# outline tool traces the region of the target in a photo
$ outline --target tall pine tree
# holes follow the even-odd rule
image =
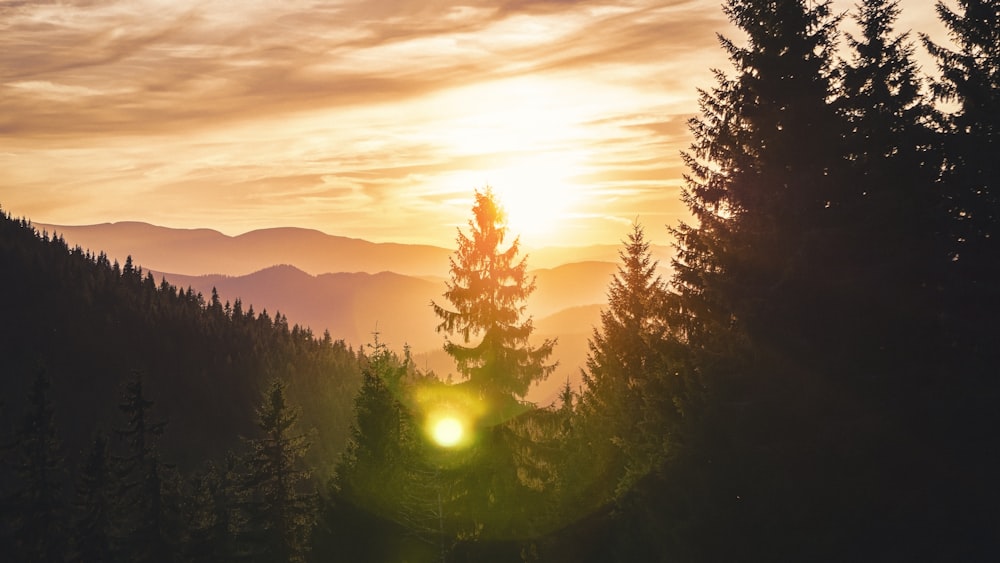
[[[935,43],[924,35],[924,44],[937,63],[941,76],[932,87],[937,100],[947,103],[945,160],[942,181],[946,193],[950,223],[947,230],[952,261],[945,282],[947,293],[943,317],[949,338],[948,367],[941,384],[933,393],[933,407],[926,410],[939,414],[925,427],[937,445],[937,457],[946,461],[935,511],[944,515],[938,529],[946,530],[952,547],[965,559],[990,558],[1000,551],[994,530],[983,523],[1000,521],[1000,495],[991,478],[1000,470],[1000,451],[995,444],[994,430],[1000,423],[1000,385],[995,375],[1000,359],[994,323],[1000,314],[1000,161],[1000,39],[1000,0],[956,0],[957,9],[949,8],[950,2],[937,1],[936,9],[949,34],[953,48]]]
[[[143,372],[135,370],[125,384],[119,409],[126,418],[125,425],[116,432],[124,443],[124,453],[115,459],[118,473],[116,480],[120,487],[116,529],[119,535],[117,543],[121,559],[139,562],[169,562],[179,552],[180,530],[176,491],[172,490],[173,486],[171,467],[162,462],[156,443],[166,427],[165,422],[152,419],[151,410],[155,403],[147,397]]]
[[[51,562],[62,561],[65,547],[66,509],[62,493],[64,477],[63,457],[54,419],[54,410],[49,395],[50,381],[44,369],[38,369],[32,378],[27,407],[18,429],[13,450],[15,472],[19,479],[19,487],[3,503],[12,508],[14,549],[13,558],[26,561]]]
[[[298,563],[304,561],[309,545],[309,534],[315,518],[316,496],[307,480],[309,473],[302,466],[302,459],[308,447],[305,436],[296,427],[298,412],[287,403],[284,383],[275,379],[266,391],[257,412],[260,437],[250,441],[251,451],[247,460],[248,470],[243,491],[248,518],[244,539],[250,549],[251,560],[274,563]]]
[[[934,344],[942,338],[936,328],[942,278],[948,262],[943,233],[946,224],[939,180],[942,161],[937,123],[940,117],[926,99],[907,34],[894,35],[893,28],[900,11],[897,2],[886,0],[867,0],[854,15],[862,35],[846,37],[853,57],[841,65],[842,83],[838,104],[849,126],[846,136],[849,178],[844,191],[846,216],[850,217],[850,261],[842,263],[842,292],[849,301],[844,307],[858,311],[845,331],[855,352],[847,356],[861,357],[885,371],[907,372],[916,367],[940,361],[940,352]]]
[[[75,515],[72,533],[72,550],[69,560],[75,563],[101,563],[113,561],[114,513],[116,507],[114,474],[111,461],[109,439],[103,434],[97,434],[94,439],[84,465],[77,479],[76,495],[74,503]]]
[[[444,295],[453,308],[431,303],[441,322],[437,330],[460,340],[446,339],[445,351],[455,359],[459,371],[466,381],[460,384],[476,400],[482,403],[483,414],[477,422],[477,437],[455,487],[454,512],[465,515],[468,542],[459,549],[469,557],[483,556],[486,551],[517,550],[513,543],[502,547],[489,543],[499,537],[514,538],[529,535],[538,517],[549,466],[536,438],[539,425],[533,406],[522,401],[532,384],[545,378],[556,367],[545,363],[556,342],[548,339],[536,347],[528,342],[534,328],[530,317],[525,318],[525,301],[534,289],[534,280],[528,277],[526,257],[521,257],[519,239],[509,240],[504,211],[491,190],[476,191],[468,235],[459,230],[457,239],[458,247],[451,261],[451,277]]]
[[[747,38],[743,44],[721,39],[735,70],[732,76],[717,71],[717,86],[700,94],[701,115],[690,122],[694,143],[685,158],[690,171],[684,197],[698,224],[675,229],[678,243],[670,318],[677,343],[686,347],[684,457],[669,464],[667,478],[648,497],[673,508],[660,514],[685,512],[687,558],[706,560],[773,558],[795,560],[845,548],[831,543],[827,531],[850,516],[844,492],[858,486],[849,435],[860,421],[851,410],[854,401],[838,368],[850,335],[849,320],[858,318],[841,288],[853,262],[852,203],[845,181],[845,121],[831,102],[836,93],[834,51],[838,18],[831,14],[830,2],[799,0],[728,0],[723,10]],[[729,542],[714,542],[711,529],[732,530]],[[655,524],[640,522],[636,525],[655,530]],[[651,501],[635,496],[640,505]]]
[[[657,271],[659,263],[653,259],[642,226],[635,224],[619,255],[621,261],[608,289],[608,305],[601,313],[601,326],[595,328],[589,344],[590,350],[583,378],[585,386],[581,404],[583,431],[590,442],[594,462],[605,464],[606,474],[599,479],[616,487],[618,495],[654,466],[661,450],[662,424],[648,425],[643,418],[650,413],[644,406],[656,404],[656,412],[671,406],[655,400],[651,393],[656,392],[656,382],[668,372],[663,351],[667,328],[664,316],[667,297],[666,288]]]
[[[948,132],[944,181],[946,185],[952,222],[950,248],[954,262],[949,282],[951,301],[949,317],[958,350],[957,361],[970,360],[965,369],[979,370],[976,365],[995,365],[1000,356],[993,340],[991,327],[1000,310],[1000,262],[996,258],[1000,253],[1000,189],[997,185],[1000,169],[996,155],[1000,149],[1000,4],[997,0],[958,0],[959,10],[954,12],[943,1],[936,4],[938,14],[957,49],[953,50],[923,37],[925,46],[937,61],[942,77],[933,85],[937,99],[953,104],[955,111],[947,116]]]
[[[513,401],[524,397],[533,383],[545,378],[555,367],[544,363],[551,354],[555,341],[547,340],[537,347],[528,343],[534,327],[530,318],[524,319],[526,301],[535,288],[534,280],[527,276],[527,258],[520,256],[519,237],[509,242],[505,216],[491,189],[487,188],[484,192],[476,191],[468,235],[459,230],[457,240],[458,248],[451,260],[451,277],[444,295],[454,309],[432,303],[434,311],[441,320],[437,331],[460,337],[458,342],[447,339],[444,350],[455,359],[459,371],[473,389],[497,411],[508,409]]]

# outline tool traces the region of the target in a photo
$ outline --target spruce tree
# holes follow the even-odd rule
[[[953,50],[933,42],[927,36],[923,37],[924,45],[936,60],[942,76],[934,85],[934,93],[939,100],[952,104],[956,111],[947,116],[948,134],[944,178],[952,223],[949,230],[953,265],[948,287],[952,296],[949,315],[959,353],[956,361],[971,360],[965,369],[979,370],[975,365],[995,365],[1000,356],[991,336],[991,328],[1000,310],[1000,224],[1000,165],[996,156],[1000,151],[1000,8],[998,0],[958,0],[958,11],[952,10],[943,2],[936,2],[937,11],[957,49]]]
[[[337,481],[341,497],[386,519],[398,519],[400,498],[406,485],[404,473],[409,462],[407,449],[411,446],[413,421],[401,398],[403,379],[409,367],[376,340],[373,352],[362,371],[362,385],[355,399],[355,420],[351,430],[351,437],[337,467]]]
[[[531,318],[525,318],[525,301],[534,289],[534,280],[527,275],[527,258],[520,256],[519,238],[509,241],[504,211],[488,186],[484,192],[476,191],[468,233],[458,232],[458,247],[450,262],[451,277],[444,295],[454,309],[432,302],[433,309],[441,321],[437,331],[447,333],[445,351],[455,359],[459,372],[467,380],[460,384],[476,400],[481,402],[483,414],[476,423],[476,438],[468,459],[453,486],[455,499],[452,505],[456,518],[465,520],[463,537],[470,541],[461,549],[476,553],[497,536],[514,537],[528,533],[537,521],[548,466],[537,438],[538,424],[532,406],[521,401],[533,383],[544,379],[556,366],[544,364],[556,342],[548,339],[536,347],[528,342],[533,329]]]
[[[116,504],[114,499],[115,485],[108,438],[103,434],[98,434],[94,439],[90,450],[77,480],[74,508],[76,513],[72,533],[72,550],[69,560],[75,563],[101,563],[114,561],[113,543],[114,533],[113,523]]]
[[[670,507],[625,526],[633,532],[685,525],[686,540],[667,548],[693,560],[800,559],[844,548],[830,543],[826,532],[849,516],[843,492],[858,486],[842,460],[851,440],[828,430],[832,425],[856,423],[840,409],[849,409],[837,368],[843,348],[833,344],[843,337],[845,304],[838,287],[846,266],[852,263],[850,198],[845,190],[844,119],[830,102],[836,96],[833,54],[838,20],[827,1],[781,0],[767,2],[728,0],[723,9],[729,18],[745,35],[744,43],[721,39],[735,71],[730,75],[717,70],[717,86],[700,93],[701,114],[689,123],[695,141],[684,157],[689,169],[683,197],[697,222],[676,227],[677,249],[669,304],[670,340],[684,350],[684,395],[678,398],[684,422],[675,433],[684,446],[682,455],[663,467],[664,479],[647,481],[628,501],[632,514],[650,505]],[[726,543],[711,539],[714,528],[733,531]]]
[[[152,419],[151,410],[155,403],[147,397],[144,387],[144,374],[136,369],[125,384],[119,409],[126,418],[125,425],[116,432],[124,442],[124,453],[115,459],[118,474],[116,479],[120,486],[117,530],[121,536],[118,540],[121,558],[139,562],[163,562],[172,560],[178,549],[180,531],[176,495],[171,467],[162,462],[156,443],[164,430],[167,423]]]
[[[13,452],[15,473],[20,485],[4,503],[12,508],[12,527],[15,553],[11,554],[16,560],[54,562],[63,560],[65,547],[66,513],[62,491],[65,474],[61,445],[54,420],[54,411],[49,394],[50,382],[44,369],[38,369],[33,376],[28,395],[28,405],[17,431]]]
[[[843,326],[841,342],[853,352],[839,356],[854,362],[844,370],[868,376],[878,368],[884,393],[903,378],[914,379],[913,369],[925,369],[940,361],[938,318],[941,301],[940,288],[948,261],[943,234],[946,222],[939,178],[942,159],[936,123],[940,118],[925,96],[907,34],[894,34],[893,26],[899,14],[898,3],[887,0],[867,0],[854,14],[862,35],[846,37],[853,57],[841,65],[842,84],[838,104],[847,122],[847,153],[848,179],[843,193],[851,260],[842,262],[839,287],[845,311],[856,311]]]
[[[700,94],[701,115],[689,123],[695,139],[690,152],[683,155],[690,170],[683,198],[698,222],[697,226],[683,224],[674,231],[679,243],[674,282],[684,301],[683,314],[712,314],[721,328],[730,325],[730,315],[736,315],[741,323],[762,335],[776,330],[772,338],[795,342],[811,326],[816,310],[824,303],[815,290],[840,268],[842,245],[828,236],[844,224],[838,172],[841,161],[841,121],[827,101],[832,97],[832,55],[836,18],[831,17],[829,2],[729,0],[723,8],[729,19],[748,35],[743,47],[728,39],[720,39],[737,73],[732,78],[717,70],[717,86]],[[685,329],[700,332],[708,319],[702,318]]]
[[[519,237],[509,242],[505,214],[490,188],[482,192],[476,191],[468,235],[459,230],[457,238],[458,247],[450,262],[451,277],[444,295],[454,309],[432,302],[433,309],[441,321],[436,330],[461,338],[457,342],[447,337],[445,351],[455,359],[459,371],[481,398],[493,404],[495,410],[510,408],[511,403],[525,396],[532,383],[544,379],[555,367],[544,363],[551,353],[555,342],[550,339],[535,347],[528,343],[534,328],[530,317],[524,318],[526,301],[535,288],[534,281],[527,275],[527,258],[520,256]]]
[[[286,402],[285,383],[275,379],[266,391],[257,412],[260,437],[250,440],[251,451],[247,460],[248,472],[243,488],[248,521],[243,539],[249,547],[252,561],[287,563],[304,561],[309,545],[309,534],[315,518],[316,497],[308,484],[309,472],[302,467],[302,459],[308,447],[305,435],[300,433],[296,427],[298,412]]]
[[[660,445],[661,426],[651,427],[644,423],[645,405],[653,403],[654,399],[650,394],[656,391],[655,381],[667,371],[663,352],[666,329],[665,311],[667,291],[657,271],[658,262],[653,259],[642,227],[636,222],[619,256],[621,261],[608,289],[608,305],[601,313],[601,326],[595,329],[589,343],[590,350],[583,378],[585,385],[581,407],[585,434],[591,442],[594,462],[604,465],[604,474],[599,477],[602,482],[611,484],[620,493],[654,466]],[[657,404],[658,408],[670,406]],[[643,430],[651,430],[647,436]]]
[[[928,390],[926,412],[933,412],[921,430],[934,445],[935,458],[950,460],[933,478],[941,485],[933,488],[934,513],[941,516],[927,528],[941,532],[953,554],[948,557],[971,560],[992,558],[1000,550],[994,529],[985,522],[1000,522],[1000,495],[993,483],[1000,468],[1000,452],[995,445],[995,430],[1000,424],[1000,385],[995,375],[1000,359],[995,326],[1000,310],[1000,174],[1000,31],[1000,0],[958,0],[936,3],[937,14],[946,27],[954,48],[936,44],[924,35],[924,45],[935,59],[941,76],[932,86],[936,99],[947,104],[945,159],[942,178],[950,220],[947,230],[952,261],[945,280],[946,298],[941,317],[947,331],[946,366],[938,386]]]
[[[242,522],[238,509],[237,485],[238,481],[236,456],[228,454],[222,464],[209,463],[204,471],[195,475],[190,484],[191,493],[188,503],[188,522],[184,553],[187,560],[192,562],[219,563],[238,560],[237,538]]]

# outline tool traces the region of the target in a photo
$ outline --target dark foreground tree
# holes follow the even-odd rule
[[[97,434],[94,439],[91,449],[76,481],[76,493],[74,502],[75,516],[71,536],[73,540],[69,560],[75,563],[100,563],[113,561],[114,515],[117,505],[115,501],[115,482],[111,460],[109,440],[104,434]]]
[[[897,434],[898,417],[885,411],[869,389],[885,384],[887,364],[876,356],[880,345],[868,341],[866,299],[882,282],[857,275],[872,276],[861,240],[884,245],[875,216],[886,186],[873,187],[869,197],[856,193],[845,141],[851,127],[832,101],[839,95],[833,58],[837,21],[829,2],[728,0],[723,10],[747,37],[743,44],[722,40],[735,70],[731,77],[719,72],[717,86],[701,95],[701,115],[690,123],[695,140],[686,158],[690,171],[684,198],[698,222],[675,229],[678,245],[672,289],[676,292],[671,319],[687,352],[682,455],[640,484],[625,502],[634,515],[645,507],[660,506],[655,518],[636,518],[624,530],[655,538],[657,528],[683,530],[683,534],[665,536],[660,548],[693,560],[835,560],[891,557],[895,539],[901,540],[900,516],[912,482],[888,478],[907,462],[927,461],[911,441]],[[868,139],[850,147],[868,153],[893,150]],[[856,126],[883,134],[870,115],[861,115]],[[714,538],[718,529],[730,530],[725,543]],[[878,497],[857,495],[863,489],[879,490]],[[865,41],[881,39],[877,29]],[[856,95],[869,95],[859,86]]]
[[[62,561],[65,547],[66,507],[61,493],[65,476],[61,446],[56,430],[53,407],[49,395],[50,382],[44,369],[38,369],[33,377],[28,397],[28,407],[20,422],[12,451],[15,474],[18,478],[18,488],[2,502],[11,512],[12,523],[3,531],[12,530],[14,553],[9,554],[15,559],[27,561],[50,562]]]
[[[925,46],[937,62],[941,77],[934,84],[934,95],[953,111],[946,116],[945,161],[942,180],[947,200],[950,267],[945,280],[946,299],[941,316],[948,335],[945,358],[948,368],[938,387],[926,394],[934,403],[923,411],[936,413],[921,430],[940,446],[935,448],[941,473],[935,512],[949,516],[941,528],[953,544],[967,546],[956,557],[970,560],[995,557],[1000,551],[1000,541],[988,522],[1000,522],[1000,489],[991,485],[1000,468],[1000,448],[996,447],[995,430],[1000,424],[1000,381],[996,376],[1000,355],[995,326],[1000,313],[1000,163],[1000,37],[1000,0],[958,0],[936,3],[938,16],[944,23],[954,48],[934,43],[924,35]]]
[[[125,416],[125,425],[116,431],[124,444],[123,454],[115,459],[117,472],[116,481],[119,486],[116,530],[118,554],[120,559],[139,562],[170,562],[179,551],[181,531],[175,475],[172,467],[162,461],[157,445],[167,423],[153,419],[151,412],[155,403],[149,399],[145,389],[144,373],[135,370],[125,384],[119,409]]]
[[[248,471],[244,488],[247,522],[243,539],[249,549],[253,561],[276,563],[296,563],[304,561],[308,548],[309,533],[315,518],[316,495],[307,480],[309,473],[301,464],[307,448],[306,437],[296,427],[298,412],[287,404],[284,383],[275,379],[266,391],[257,412],[260,437],[250,440],[251,451],[247,460]]]
[[[926,98],[907,34],[895,35],[893,28],[900,11],[897,3],[889,0],[868,0],[856,10],[855,19],[862,32],[859,37],[846,36],[852,60],[841,65],[842,83],[838,105],[846,121],[846,177],[843,204],[848,224],[849,261],[845,261],[838,290],[858,314],[843,329],[845,342],[856,348],[844,358],[861,359],[883,372],[881,389],[871,387],[874,393],[897,393],[888,389],[903,383],[890,377],[893,372],[911,381],[928,379],[917,372],[938,366],[942,358],[940,325],[941,286],[948,263],[944,232],[946,225],[940,177],[942,162],[940,136],[936,130],[940,117]]]
[[[644,420],[653,412],[668,417],[671,405],[656,401],[654,394],[660,391],[658,382],[668,370],[665,355],[667,290],[658,272],[658,262],[652,258],[642,227],[636,223],[619,253],[621,262],[608,288],[608,305],[601,313],[601,323],[590,338],[587,368],[583,373],[584,388],[580,408],[580,430],[587,441],[585,448],[590,459],[589,468],[603,467],[600,474],[592,478],[612,489],[604,491],[605,498],[593,498],[592,490],[590,501],[605,501],[622,493],[660,461],[663,423],[647,424]]]
[[[1000,151],[1000,3],[996,0],[959,0],[957,12],[941,1],[936,4],[937,11],[957,49],[953,50],[933,42],[924,35],[924,44],[936,60],[942,76],[934,85],[935,97],[958,107],[949,115],[944,180],[949,198],[950,226],[953,265],[949,286],[952,299],[949,315],[960,352],[957,359],[974,358],[973,363],[983,362],[995,365],[1000,356],[991,334],[991,328],[1000,310],[1000,242],[997,232],[1000,227],[1000,164],[996,156]]]

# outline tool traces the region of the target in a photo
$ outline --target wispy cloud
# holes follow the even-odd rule
[[[677,154],[689,143],[685,121],[696,112],[696,87],[711,84],[710,66],[726,66],[714,34],[729,29],[716,2],[696,0],[433,0],[249,1],[61,0],[0,3],[0,205],[51,224],[136,219],[180,226],[206,226],[232,232],[263,226],[295,224],[348,235],[450,243],[454,233],[448,225],[463,224],[472,190],[484,181],[531,182],[533,177],[568,184],[577,196],[563,214],[565,242],[619,241],[621,219],[645,215],[658,225],[684,213],[677,196],[683,171]]]

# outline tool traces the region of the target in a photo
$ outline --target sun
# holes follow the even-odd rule
[[[464,425],[458,418],[451,416],[442,416],[433,423],[431,430],[431,436],[435,443],[442,447],[449,448],[456,446],[462,441],[465,433]]]
[[[569,216],[575,202],[576,191],[573,182],[573,176],[580,167],[575,159],[567,155],[549,154],[516,159],[507,165],[491,171],[488,181],[507,215],[508,227],[514,235],[519,235],[531,242],[538,243],[557,234],[561,223]]]
[[[586,124],[590,114],[576,84],[540,77],[518,77],[479,84],[459,89],[436,103],[453,114],[440,129],[429,133],[429,139],[455,158],[459,167],[446,177],[444,189],[449,192],[466,194],[489,185],[507,213],[508,226],[512,235],[519,235],[527,246],[566,243],[560,237],[566,225],[576,217],[578,206],[587,204],[584,186],[592,174],[592,134]]]

